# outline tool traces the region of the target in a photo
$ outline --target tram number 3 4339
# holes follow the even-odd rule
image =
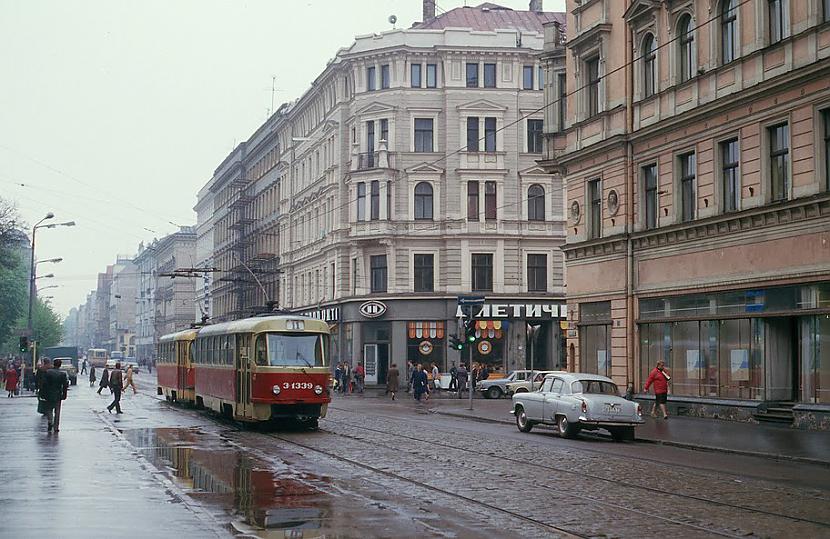
[[[283,389],[298,389],[300,390],[305,389],[313,389],[314,384],[310,382],[284,382],[282,385]]]

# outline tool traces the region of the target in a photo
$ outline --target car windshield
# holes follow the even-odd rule
[[[265,352],[262,348],[263,339],[259,338],[257,342],[257,364],[275,366],[324,366],[325,362],[323,354],[323,335],[319,334],[303,333],[292,334],[284,333],[267,333],[267,362]]]
[[[580,380],[572,383],[572,392],[574,393],[611,395],[618,396],[619,394],[617,386],[614,383],[600,380]]]

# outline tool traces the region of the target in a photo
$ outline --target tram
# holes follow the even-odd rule
[[[109,358],[109,352],[105,349],[91,348],[87,350],[87,358],[89,365],[94,366],[98,368],[103,368]]]
[[[159,344],[158,392],[180,402],[193,402],[197,408],[206,408],[238,421],[255,422],[298,420],[315,429],[320,417],[325,417],[331,390],[328,364],[329,330],[325,322],[307,317],[284,315],[269,315],[207,326],[162,337]],[[175,365],[179,376],[174,378],[171,370],[163,372],[163,367]],[[189,392],[188,373],[192,373],[193,393]],[[190,354],[186,352],[186,339],[190,339]]]
[[[197,329],[190,329],[163,336],[159,339],[156,368],[157,372],[157,391],[159,395],[164,395],[166,400],[193,404],[195,402],[194,385],[195,373],[192,367],[192,346],[197,334]]]

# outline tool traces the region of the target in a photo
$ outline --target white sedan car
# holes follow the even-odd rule
[[[635,427],[643,422],[640,404],[622,398],[615,383],[609,378],[594,374],[572,373],[554,373],[546,376],[541,388],[537,391],[513,394],[513,412],[515,416],[518,429],[523,432],[528,432],[537,424],[553,424],[557,426],[562,437],[569,438],[575,437],[580,430],[595,430],[601,428],[607,430],[616,441],[633,440]]]

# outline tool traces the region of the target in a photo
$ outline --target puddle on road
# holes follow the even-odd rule
[[[348,503],[316,488],[315,484],[325,485],[329,479],[291,470],[287,463],[258,461],[217,436],[207,435],[198,429],[161,428],[126,430],[122,433],[140,453],[167,475],[194,500],[207,509],[221,522],[225,514],[236,532],[246,536],[267,538],[286,537],[309,538],[338,537],[358,537],[354,515],[362,509]]]

